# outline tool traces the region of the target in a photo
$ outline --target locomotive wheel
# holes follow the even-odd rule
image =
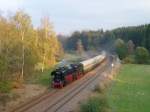
[[[66,82],[64,80],[63,87],[65,87],[66,86]]]
[[[60,88],[63,88],[64,87],[62,83],[60,86]]]

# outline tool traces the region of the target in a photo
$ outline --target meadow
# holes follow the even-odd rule
[[[109,88],[108,97],[109,103],[112,110],[112,112],[150,112],[150,65],[144,65],[128,64],[124,64],[121,69],[120,71],[114,80],[112,85],[110,89]]]

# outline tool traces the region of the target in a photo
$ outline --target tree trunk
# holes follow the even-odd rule
[[[47,42],[48,34],[48,18],[45,17],[44,19],[44,23],[45,35],[46,42]],[[46,53],[46,47],[44,43],[44,53],[43,57],[42,70],[43,73],[45,65]]]
[[[43,58],[42,69],[42,73],[44,71],[45,63],[45,57],[46,57],[44,52]]]
[[[24,79],[24,58],[25,56],[24,52],[25,48],[24,47],[24,42],[23,44],[24,40],[24,32],[21,32],[22,42],[22,61],[21,74],[20,80],[23,81]]]

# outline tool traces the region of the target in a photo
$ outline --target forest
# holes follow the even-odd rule
[[[103,29],[95,31],[76,31],[70,36],[63,38],[63,36],[59,36],[61,39],[62,44],[63,42],[64,49],[69,51],[72,50],[76,50],[76,43],[77,45],[78,41],[81,41],[83,47],[85,51],[91,50],[95,50],[97,51],[102,50],[106,50],[112,53],[116,53],[119,55],[120,59],[125,59],[125,61],[133,61],[132,57],[135,57],[133,58],[137,59],[137,63],[149,63],[150,42],[150,24],[145,24],[145,25],[125,27],[115,29],[111,30],[103,31]]]
[[[103,29],[95,31],[76,31],[64,41],[62,41],[66,44],[64,44],[64,48],[68,50],[75,50],[76,48],[76,44],[78,40],[82,40],[82,43],[86,51],[87,50],[103,48],[107,47],[108,48],[113,46],[111,46],[115,40],[119,38],[120,39],[121,39],[126,43],[130,40],[132,40],[136,47],[137,46],[142,46],[149,50],[150,52],[150,24],[147,24],[145,25],[130,27],[124,27],[111,30],[103,31]],[[110,44],[111,42],[112,44]]]
[[[21,82],[21,83],[32,76],[35,72],[39,71],[43,72],[44,70],[48,69],[56,64],[56,63],[61,57],[63,53],[63,48],[62,50],[61,44],[57,39],[55,31],[53,30],[53,26],[48,17],[45,17],[41,18],[41,24],[39,27],[35,28],[32,23],[31,18],[28,14],[21,10],[20,10],[11,16],[0,16],[0,90],[3,90],[3,83],[5,86],[9,82],[14,81]]]

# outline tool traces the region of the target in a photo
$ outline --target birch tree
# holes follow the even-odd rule
[[[39,70],[42,70],[42,73],[46,67],[48,69],[51,67],[56,63],[56,61],[61,54],[62,50],[60,46],[61,46],[59,42],[53,29],[53,27],[48,18],[49,17],[44,17],[42,20],[41,26],[38,28],[33,28],[31,21],[31,18],[27,14],[22,11],[19,11],[15,13],[15,14],[8,18],[6,17],[1,17],[0,15],[0,80],[8,80],[21,82],[25,80]]]
[[[129,40],[127,44],[128,52],[128,54],[133,54],[134,52],[134,48],[135,46],[132,40]]]
[[[50,18],[45,16],[43,19],[42,17],[40,31],[41,33],[39,37],[41,38],[42,42],[42,48],[43,46],[42,51],[42,66],[41,68],[43,73],[45,67],[48,66],[50,67],[51,66],[55,64],[56,62],[57,57],[58,59],[58,55],[61,56],[62,52],[61,53],[62,49],[61,46],[59,42],[53,29],[53,26],[49,19]]]
[[[17,35],[21,37],[22,45],[22,49],[21,47],[22,51],[22,55],[21,58],[22,56],[22,61],[21,72],[20,79],[23,80],[24,78],[24,68],[25,58],[24,60],[25,56],[25,45],[24,47],[25,34],[30,30],[32,25],[31,26],[31,21],[30,16],[29,16],[22,11],[19,11],[15,13],[17,14],[13,17],[14,23],[19,33],[19,34]]]
[[[41,21],[43,30],[44,30],[44,35],[43,39],[44,37],[43,42],[43,55],[42,68],[42,73],[44,70],[46,57],[46,45],[44,41],[45,39],[47,42],[48,37],[49,27],[49,21],[48,17],[44,17]]]

